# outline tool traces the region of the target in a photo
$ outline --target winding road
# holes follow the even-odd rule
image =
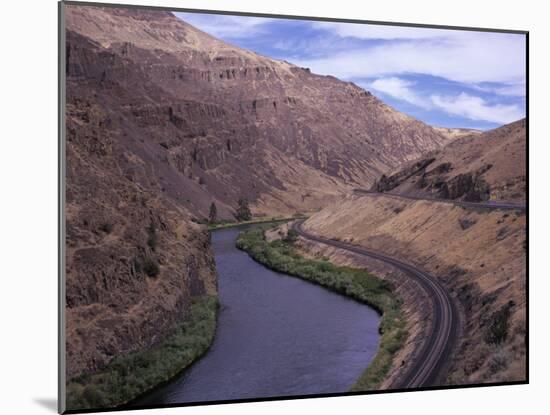
[[[440,199],[436,198],[415,196],[398,194],[377,192],[364,189],[357,188],[353,189],[354,193],[378,196],[386,196],[403,199],[414,200],[421,200],[451,204],[466,208],[474,208],[496,210],[517,210],[522,212],[526,212],[526,205],[524,204],[496,201],[474,202],[460,201],[448,199]]]
[[[323,238],[305,231],[302,227],[303,220],[292,223],[292,227],[301,237],[316,242],[345,250],[382,261],[404,272],[419,283],[422,288],[432,300],[432,311],[433,323],[425,341],[415,359],[416,360],[406,372],[392,387],[397,388],[417,388],[428,387],[437,385],[442,371],[449,359],[450,354],[456,341],[459,324],[459,317],[453,301],[445,288],[435,277],[412,265],[386,255],[360,247],[334,240]]]

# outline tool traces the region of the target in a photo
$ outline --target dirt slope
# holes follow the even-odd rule
[[[526,219],[524,214],[498,211],[491,212],[466,210],[460,207],[436,202],[403,200],[381,196],[349,196],[344,202],[332,205],[315,214],[305,222],[304,228],[326,237],[339,239],[386,253],[416,264],[432,274],[438,276],[452,292],[461,308],[463,323],[461,341],[452,364],[448,381],[452,383],[522,380],[525,374],[525,349]],[[506,338],[496,342],[491,337],[499,318],[509,313]]]
[[[523,119],[487,132],[470,134],[456,139],[440,150],[426,155],[421,159],[400,168],[392,174],[380,178],[372,188],[376,190],[395,193],[472,201],[492,200],[525,201],[526,187],[526,121]]]

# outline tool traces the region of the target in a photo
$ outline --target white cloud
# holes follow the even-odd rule
[[[411,87],[416,83],[395,77],[388,77],[386,78],[380,78],[370,83],[363,85],[366,87],[386,94],[392,97],[409,103],[426,109],[431,108],[431,102],[417,94]]]
[[[321,58],[299,60],[294,62],[301,66],[310,67],[313,72],[332,75],[345,79],[357,77],[379,77],[408,74],[424,74],[441,77],[454,81],[472,84],[487,82],[505,83],[511,85],[520,84],[525,81],[525,43],[522,35],[466,32],[449,37],[391,41],[371,47],[367,41],[364,47],[352,50],[330,54]]]
[[[404,39],[408,40],[419,39],[449,38],[463,35],[465,31],[460,31],[444,29],[420,28],[400,26],[352,23],[315,22],[311,25],[318,29],[323,29],[331,32],[341,37],[351,37],[361,39],[372,39],[391,40]]]
[[[175,12],[177,17],[214,36],[224,39],[244,39],[262,35],[273,38],[273,46],[291,53],[286,60],[311,68],[313,72],[336,76],[343,79],[359,78],[388,77],[416,73],[436,76],[474,86],[483,82],[501,83],[505,86],[492,90],[494,94],[518,96],[524,95],[521,85],[525,83],[525,35],[383,25],[324,22],[304,22],[304,24],[322,30],[317,36],[291,39],[279,38],[276,30],[272,30],[265,25],[282,22],[278,19],[210,14]],[[350,50],[335,40],[335,36],[342,41],[357,39],[364,41],[350,43]],[[316,58],[299,58],[305,54]]]
[[[484,92],[490,93],[503,96],[524,97],[526,96],[526,87],[525,83],[519,83],[515,84],[511,84],[499,86],[490,86],[472,85],[473,88],[478,90]]]
[[[487,103],[484,99],[464,93],[454,96],[431,95],[431,99],[433,104],[439,108],[450,114],[465,117],[474,120],[487,121],[502,124],[513,122],[525,116],[524,111],[517,105],[505,105],[501,104],[491,105]]]
[[[509,85],[501,87],[498,87],[493,90],[494,93],[498,95],[508,96],[512,96],[525,97],[526,95],[526,85],[524,84],[516,84],[514,85]]]
[[[313,36],[287,38],[277,36],[281,28],[265,26],[280,21],[276,19],[208,14],[174,13],[179,18],[214,36],[224,39],[245,40],[256,36],[276,48],[288,51],[287,60],[300,66],[309,67],[315,73],[330,75],[349,80],[358,79],[376,79],[363,86],[427,110],[440,111],[474,120],[503,124],[522,118],[525,111],[522,104],[515,105],[489,102],[480,97],[463,93],[456,95],[441,93],[432,95],[424,94],[418,90],[416,84],[401,76],[421,74],[443,78],[483,92],[498,96],[525,97],[526,64],[525,35],[379,25],[323,22],[304,22],[304,24],[321,30]]]
[[[241,16],[219,15],[211,14],[174,12],[173,14],[177,17],[203,31],[211,35],[219,38],[238,39],[253,36],[263,32],[263,26],[273,21],[273,19],[265,18]]]
[[[458,95],[445,95],[433,94],[429,96],[423,95],[414,90],[415,82],[410,81],[396,77],[386,77],[377,79],[372,82],[362,84],[361,86],[386,94],[396,99],[407,102],[418,107],[428,110],[441,110],[449,114],[464,117],[473,120],[491,122],[501,124],[505,124],[521,118],[525,116],[524,110],[518,105],[489,104],[481,97],[470,95],[464,92]]]

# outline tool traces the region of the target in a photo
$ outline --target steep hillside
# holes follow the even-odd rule
[[[487,132],[470,134],[456,139],[439,151],[432,152],[387,176],[383,175],[372,187],[376,191],[423,197],[435,200],[415,200],[374,193],[348,196],[344,201],[330,206],[311,216],[303,226],[311,232],[366,247],[418,265],[442,281],[456,300],[461,312],[462,328],[446,382],[453,384],[525,380],[526,365],[526,268],[527,264],[526,215],[522,212],[475,210],[439,202],[437,198],[473,201],[489,200],[526,201],[526,125],[524,119]],[[340,253],[331,252],[330,259],[338,263],[349,263],[350,259]],[[411,326],[410,333],[418,338],[419,329]],[[356,260],[352,265],[361,266]]]
[[[66,200],[67,228],[67,365],[69,377],[101,368],[115,356],[150,345],[161,339],[173,324],[181,320],[192,297],[216,293],[215,270],[207,233],[197,225],[190,222],[188,213],[168,199],[149,190],[147,184],[153,169],[129,150],[121,136],[102,129],[108,117],[99,105],[90,105],[85,112],[75,106],[74,95],[79,84],[69,77],[67,95],[69,103],[67,109],[67,183]]]
[[[451,142],[441,150],[428,155],[387,176],[383,175],[373,186],[374,190],[394,193],[450,199],[457,199],[476,202],[486,200],[526,201],[526,127],[525,118],[518,121],[490,131],[465,135]]]
[[[231,218],[238,199],[244,197],[251,201],[255,214],[278,214],[318,208],[357,185],[370,186],[376,177],[403,162],[415,159],[427,151],[437,149],[449,139],[426,125],[391,108],[363,89],[329,76],[320,76],[286,62],[274,60],[224,43],[188,25],[167,12],[79,6],[67,6],[67,71],[80,88],[72,90],[77,108],[97,105],[105,111],[106,121],[101,128],[114,132],[137,157],[150,166],[152,172],[145,179],[149,188],[162,193],[200,218],[206,216],[211,202],[216,202],[220,217]]]
[[[114,358],[158,343],[186,318],[190,303],[197,297],[216,294],[215,268],[208,233],[202,227],[191,222],[188,210],[156,189],[165,171],[151,163],[147,144],[133,142],[132,129],[124,129],[125,121],[109,103],[111,94],[121,92],[112,86],[96,88],[76,67],[91,69],[97,45],[68,33],[67,55],[74,54],[67,65],[66,150],[66,285],[67,379],[100,370]],[[75,64],[74,56],[79,56],[84,60]],[[100,59],[110,59],[105,54]],[[141,90],[149,88],[142,84]]]
[[[376,250],[416,264],[437,277],[449,288],[461,306],[463,329],[460,343],[451,367],[450,383],[523,380],[525,373],[525,345],[526,323],[525,317],[526,269],[526,218],[524,214],[499,211],[478,212],[447,204],[429,201],[414,201],[382,196],[349,196],[344,202],[326,208],[305,221],[304,228],[329,238],[334,238]],[[506,336],[496,341],[491,336],[500,318],[507,322],[501,326]],[[334,257],[337,263],[342,258]]]

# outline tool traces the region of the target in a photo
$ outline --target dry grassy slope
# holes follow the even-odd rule
[[[397,200],[389,197],[351,196],[344,201],[326,208],[305,221],[304,228],[329,238],[335,238],[384,252],[414,263],[440,278],[459,300],[463,314],[464,326],[460,344],[452,364],[449,382],[456,383],[514,380],[524,380],[525,368],[525,307],[526,255],[524,250],[526,222],[526,216],[510,212],[494,211],[489,213],[469,211],[451,205],[434,202]],[[508,340],[500,346],[493,346],[486,343],[484,337],[491,315],[510,302],[512,314]]]
[[[526,119],[518,121],[483,133],[466,136],[449,144],[440,153],[437,161],[441,163],[449,162],[455,167],[450,173],[449,178],[462,174],[474,171],[478,171],[488,164],[493,166],[483,174],[484,180],[490,185],[490,198],[497,200],[525,200],[526,182]]]
[[[463,135],[446,145],[443,149],[424,156],[423,158],[435,158],[428,166],[411,177],[405,173],[411,169],[412,164],[400,167],[389,176],[398,186],[391,189],[392,193],[435,196],[449,198],[492,200],[525,201],[526,189],[526,121],[524,119],[486,132]]]
[[[449,138],[449,140],[452,140],[464,137],[464,136],[481,134],[483,132],[480,130],[464,128],[453,128],[433,126],[435,130]]]
[[[238,198],[244,196],[253,201],[253,210],[258,214],[281,213],[320,207],[357,185],[368,186],[383,172],[446,143],[449,139],[423,123],[396,111],[354,84],[340,81],[333,77],[316,75],[305,69],[226,44],[164,12],[67,5],[67,25],[69,36],[68,71],[79,83],[82,102],[97,102],[110,113],[111,124],[106,127],[123,131],[134,146],[146,147],[150,162],[164,171],[158,188],[198,216],[206,216],[211,201],[216,201],[221,217],[231,217]]]

